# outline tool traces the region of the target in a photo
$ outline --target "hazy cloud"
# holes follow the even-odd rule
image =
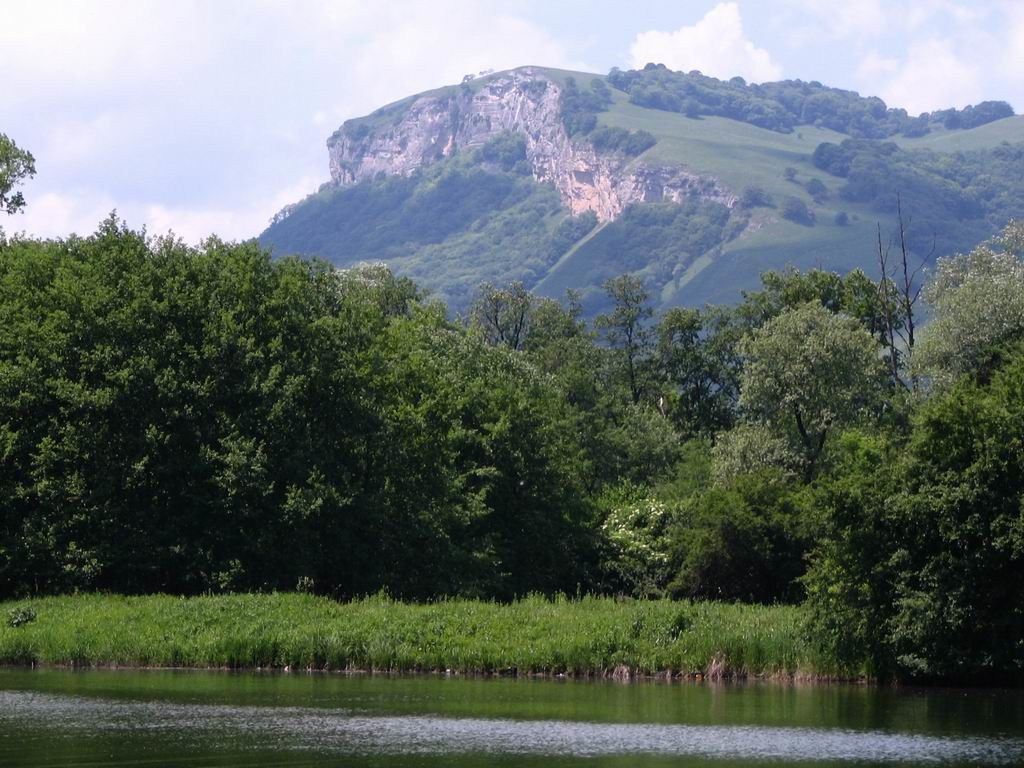
[[[465,73],[534,63],[570,67],[578,64],[546,30],[491,3],[471,5],[454,0],[370,2],[315,0],[221,1],[95,0],[88,3],[56,0],[0,0],[0,50],[4,50],[5,86],[0,111],[0,129],[35,154],[38,176],[26,189],[28,214],[4,225],[41,235],[91,231],[114,206],[132,224],[160,233],[169,228],[193,241],[211,232],[238,238],[256,235],[278,209],[314,189],[328,177],[325,139],[342,121],[417,91],[459,81]],[[290,190],[287,199],[273,190]]]
[[[1024,100],[1024,82],[1022,78],[1024,31],[1016,32],[1018,20],[1024,19],[1024,6],[1017,0],[993,0],[983,3],[955,0],[849,0],[841,4],[828,0],[790,0],[801,44],[826,39],[846,45],[856,56],[855,86],[864,93],[882,96],[890,105],[903,107],[914,113],[993,99],[1006,99],[1019,108]]]
[[[45,235],[90,231],[114,206],[133,225],[159,232],[171,228],[193,241],[213,230],[227,237],[255,236],[280,207],[301,197],[328,178],[325,139],[342,121],[413,93],[460,80],[464,74],[531,63],[596,71],[660,61],[673,68],[765,82],[787,75],[883,96],[889,103],[916,111],[997,97],[1024,109],[1024,3],[1020,0],[845,0],[781,0],[773,2],[699,0],[599,7],[581,0],[552,3],[541,0],[230,0],[0,0],[0,44],[5,68],[0,129],[35,154],[38,177],[25,187],[29,213],[3,221],[4,228]],[[695,23],[680,28],[679,8],[698,8]],[[605,58],[587,63],[580,61],[577,50],[597,51]]]
[[[961,107],[984,100],[981,74],[977,68],[957,55],[950,40],[932,39],[912,44],[905,60],[886,72],[880,72],[884,85],[880,95],[889,104],[904,107],[912,114],[954,106]]]
[[[637,34],[630,50],[631,65],[638,68],[649,62],[662,63],[672,69],[684,71],[699,70],[703,73],[721,78],[727,78],[738,75],[755,82],[775,80],[781,77],[782,69],[765,49],[756,47],[746,36],[738,4],[734,2],[720,3],[710,10],[695,25],[682,27],[672,32],[650,31]]]

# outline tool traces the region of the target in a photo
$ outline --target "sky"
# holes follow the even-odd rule
[[[724,78],[739,75],[754,83],[780,79],[814,80],[876,96],[913,113],[1001,98],[1024,112],[1024,0],[616,0],[429,0],[162,0],[0,0],[0,131],[35,155],[37,176],[22,187],[28,204],[24,213],[0,220],[6,231],[45,237],[90,233],[113,209],[132,226],[158,235],[171,231],[192,244],[214,232],[227,240],[258,236],[274,213],[329,180],[326,138],[344,121],[411,94],[461,80],[466,73],[534,64],[596,72],[639,67],[650,61]]]

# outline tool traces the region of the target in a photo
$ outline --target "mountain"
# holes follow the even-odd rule
[[[603,307],[602,281],[627,271],[643,276],[660,306],[732,301],[742,289],[756,286],[760,272],[787,266],[876,271],[878,226],[886,240],[895,231],[897,204],[902,208],[911,250],[925,260],[968,248],[1024,213],[1024,122],[1004,101],[915,116],[855,93],[797,80],[755,85],[647,65],[646,69],[600,75],[530,66],[466,79],[463,83],[415,95],[343,124],[327,141],[332,181],[309,197],[282,210],[259,238],[277,254],[319,255],[340,266],[382,260],[461,310],[481,282],[519,280],[538,294],[560,296],[570,289],[579,291],[589,313]]]

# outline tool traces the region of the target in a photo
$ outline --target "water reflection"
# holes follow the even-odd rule
[[[584,758],[637,755],[686,757],[747,762],[767,760],[891,763],[938,763],[968,765],[1012,765],[1024,763],[1024,738],[999,734],[954,736],[883,730],[735,725],[595,722],[543,719],[533,720],[374,713],[356,708],[322,708],[191,703],[163,700],[127,700],[17,690],[0,691],[0,738],[4,741],[17,734],[29,739],[45,734],[71,740],[101,736],[121,738],[127,744],[137,737],[156,738],[164,748],[180,754],[199,751],[262,750],[312,751],[324,755],[398,756],[509,755]]]

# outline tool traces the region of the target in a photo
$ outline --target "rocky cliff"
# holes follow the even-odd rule
[[[362,120],[349,121],[328,140],[331,176],[335,184],[346,186],[383,175],[405,175],[463,149],[482,146],[502,132],[513,132],[525,138],[527,158],[536,181],[553,184],[573,214],[592,210],[602,222],[613,219],[632,202],[667,200],[677,202],[693,194],[732,206],[737,198],[712,178],[698,176],[680,167],[652,166],[617,153],[598,153],[589,142],[570,139],[561,118],[561,88],[556,81],[538,69],[527,67],[496,75],[479,82],[420,96]]]

